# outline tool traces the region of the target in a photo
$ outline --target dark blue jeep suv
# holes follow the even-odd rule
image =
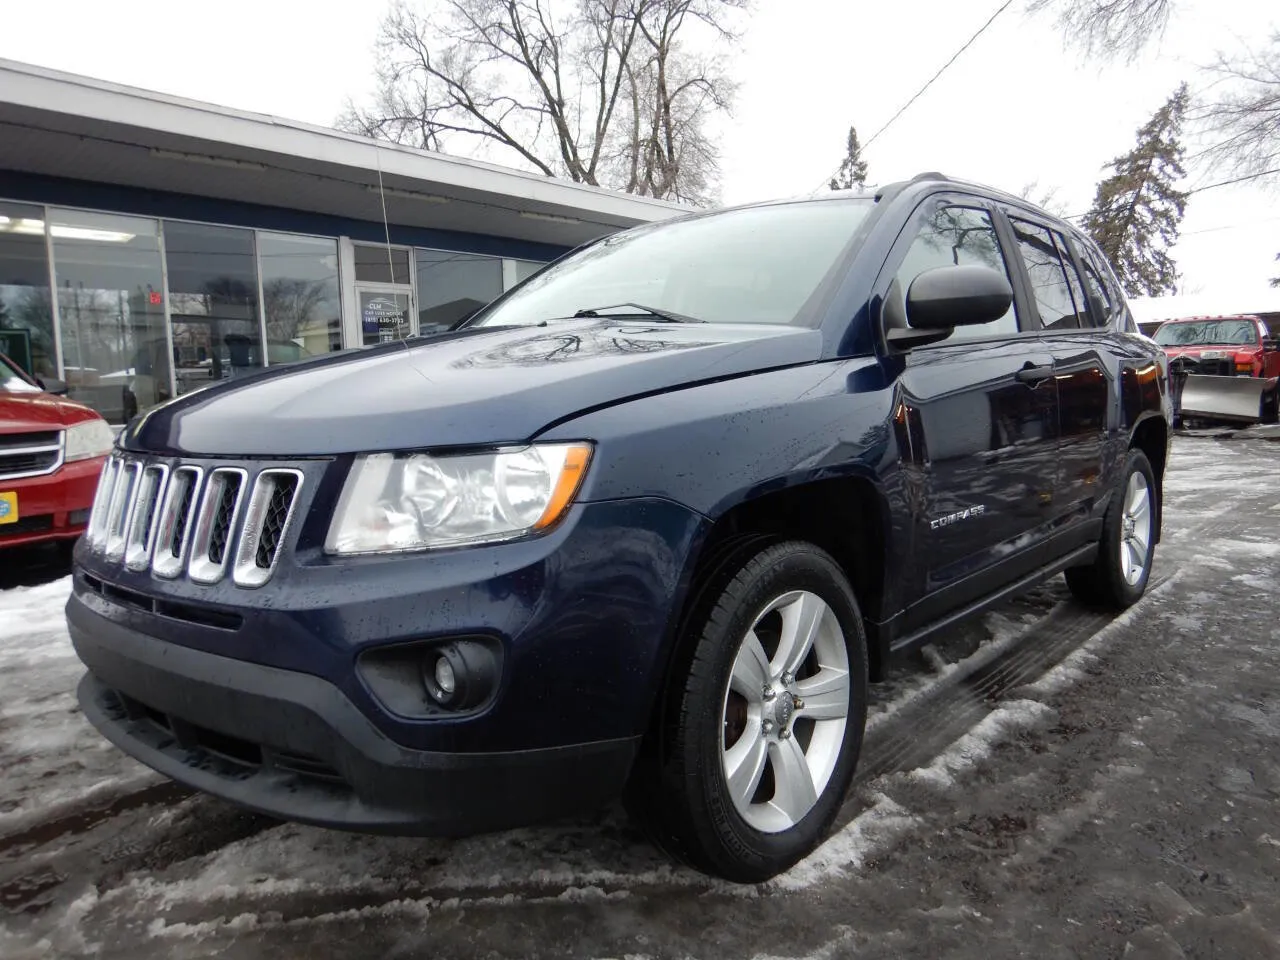
[[[1124,608],[1144,593],[1157,544],[1170,412],[1163,352],[1137,333],[1114,275],[1096,247],[1074,227],[1003,193],[929,174],[879,190],[702,213],[600,239],[545,268],[450,332],[278,367],[177,399],[133,421],[104,471],[89,530],[77,550],[69,632],[88,671],[78,691],[85,714],[115,745],[174,779],[271,815],[333,827],[393,833],[466,834],[588,810],[619,796],[665,851],[697,868],[741,882],[768,878],[810,852],[832,823],[855,768],[864,726],[868,686],[893,652],[1060,571],[1081,601]]]

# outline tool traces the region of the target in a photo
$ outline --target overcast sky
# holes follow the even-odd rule
[[[1030,181],[1055,191],[1066,214],[1087,210],[1102,165],[1131,147],[1135,132],[1184,78],[1197,82],[1196,66],[1244,43],[1259,45],[1280,25],[1280,7],[1261,0],[1184,0],[1164,40],[1131,65],[1088,64],[1064,42],[1051,18],[1028,19],[1019,0],[866,152],[872,182],[883,182],[931,169],[1017,191]],[[379,0],[221,0],[217,3],[175,3],[170,0],[43,0],[31,2],[4,3],[0,56],[319,125],[332,123],[348,95],[358,97],[371,87],[374,42],[384,6]],[[997,0],[756,0],[756,10],[732,62],[741,85],[734,115],[723,127],[723,198],[737,202],[807,193],[824,184],[841,157],[848,124],[855,123],[865,142],[998,6]],[[1280,180],[1270,190],[1256,184],[1208,190],[1191,198],[1176,253],[1187,291],[1256,298],[1261,306],[1280,301],[1265,281],[1280,272]],[[1223,170],[1192,169],[1190,187],[1227,178]]]

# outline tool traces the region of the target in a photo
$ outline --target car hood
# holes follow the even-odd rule
[[[1225,355],[1229,354],[1233,356],[1238,353],[1253,354],[1260,352],[1260,348],[1256,345],[1240,344],[1199,344],[1194,346],[1186,346],[1170,345],[1162,347],[1169,359],[1174,359],[1181,356],[1196,358],[1200,357],[1206,353]]]
[[[45,431],[57,429],[82,421],[96,418],[98,414],[82,404],[41,392],[23,393],[0,391],[0,434]]]
[[[299,456],[382,450],[483,445],[527,440],[550,425],[585,410],[676,387],[818,360],[823,340],[818,330],[781,326],[621,322],[615,319],[582,319],[531,327],[481,328],[344,353],[272,369],[183,396],[136,419],[122,439],[127,448],[190,455]]]

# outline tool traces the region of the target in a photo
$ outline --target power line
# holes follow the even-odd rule
[[[1275,174],[1280,173],[1280,167],[1277,167],[1251,174],[1206,185],[1187,191],[1187,196],[1207,190],[1219,187],[1248,181]]]
[[[1179,233],[1179,239],[1207,233],[1245,229],[1280,220],[1280,216],[1251,221],[1223,225]]]
[[[991,15],[983,25],[937,70],[933,76],[861,146],[864,151],[878,138],[938,80],[941,75],[973,44],[1013,2],[1013,0],[1005,0]],[[828,178],[812,192],[816,192],[839,172],[839,164]]]

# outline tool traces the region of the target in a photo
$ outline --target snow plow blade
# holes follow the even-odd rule
[[[1252,423],[1263,420],[1262,401],[1264,394],[1275,386],[1276,380],[1253,377],[1240,377],[1191,374],[1187,376],[1181,395],[1180,414],[1184,417]]]

